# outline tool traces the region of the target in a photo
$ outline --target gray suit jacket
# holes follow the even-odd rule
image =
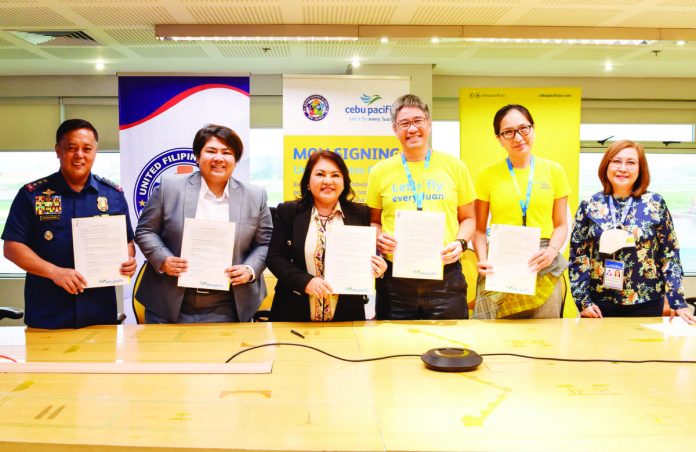
[[[185,289],[177,286],[177,278],[158,272],[167,256],[180,256],[184,219],[195,217],[201,184],[201,176],[199,172],[188,175],[165,175],[145,206],[135,231],[135,240],[148,262],[139,287],[135,296],[144,306],[172,323],[178,320]],[[256,278],[253,282],[232,287],[240,322],[250,321],[266,294],[263,272],[272,230],[272,222],[265,189],[242,183],[231,177],[229,183],[230,221],[237,223],[232,265],[245,264],[253,267]]]

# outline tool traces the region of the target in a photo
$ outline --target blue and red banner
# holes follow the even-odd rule
[[[119,97],[119,130],[121,165],[121,178],[126,197],[130,205],[132,222],[137,221],[149,197],[162,175],[169,172],[189,173],[198,169],[191,148],[195,133],[207,124],[220,124],[231,128],[239,135],[246,150],[249,142],[249,77],[201,76],[121,76],[118,81]],[[247,152],[233,171],[236,178],[246,182],[249,177],[249,161]],[[124,293],[124,307],[131,306],[130,293]],[[135,317],[126,309],[129,320]],[[142,263],[142,255],[137,257]]]

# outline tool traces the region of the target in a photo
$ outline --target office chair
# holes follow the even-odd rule
[[[24,311],[20,309],[11,307],[0,307],[0,320],[7,318],[15,320],[22,319],[24,315]]]
[[[692,311],[696,312],[696,297],[687,297],[685,300],[687,304],[689,304],[692,309]]]
[[[466,297],[469,310],[472,312],[475,306],[478,275],[477,265],[478,259],[475,252],[469,248],[463,252],[460,258],[460,262],[465,279],[467,283],[467,292]]]
[[[253,316],[253,322],[266,322],[270,321],[270,310],[274,296],[274,292],[275,286],[277,282],[277,278],[273,274],[266,270],[263,275],[267,289],[267,294],[256,313]]]

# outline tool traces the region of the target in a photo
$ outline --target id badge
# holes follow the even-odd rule
[[[603,286],[610,289],[623,290],[624,263],[620,261],[610,260],[605,260]]]

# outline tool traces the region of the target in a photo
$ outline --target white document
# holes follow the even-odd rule
[[[393,256],[393,276],[405,278],[443,280],[443,265],[440,253],[444,247],[444,242],[446,219],[444,212],[436,212],[397,210],[396,212],[394,236],[397,242],[396,250]]]
[[[218,290],[228,290],[231,282],[224,270],[232,265],[236,224],[232,222],[194,219],[185,217],[182,242],[181,257],[189,262],[187,271],[181,274],[178,279],[178,286],[183,287]]]
[[[324,277],[332,288],[334,294],[349,294],[366,295],[374,293],[374,279],[370,257],[376,254],[376,228],[365,226],[336,226],[326,233],[325,268]]]
[[[681,318],[677,316],[670,321],[670,317],[663,317],[661,323],[641,324],[641,326],[661,333],[666,336],[681,337],[696,337],[696,326],[690,325]]]
[[[121,264],[128,260],[128,248],[126,228],[126,215],[115,215],[78,218],[72,218],[73,245],[75,268],[87,281],[87,288],[104,287],[108,286],[125,285],[130,282],[130,278],[120,273]]]
[[[485,285],[485,290],[530,295],[534,295],[535,291],[537,273],[531,270],[529,266],[529,260],[540,249],[540,228],[496,224],[491,225],[490,238],[488,246],[488,262],[493,265],[494,273],[486,276]]]

